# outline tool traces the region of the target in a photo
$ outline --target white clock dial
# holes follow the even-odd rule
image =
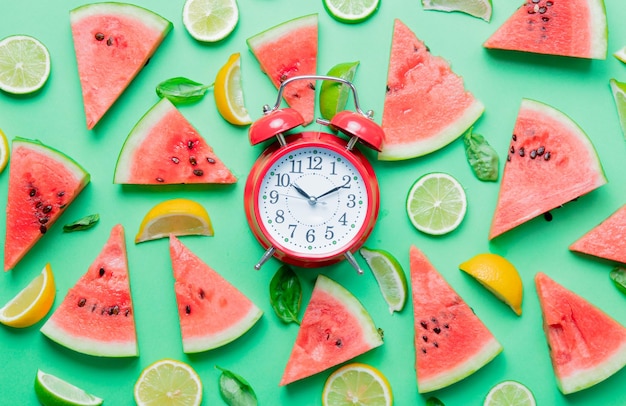
[[[308,255],[324,255],[342,250],[355,238],[366,221],[369,201],[364,181],[361,174],[346,157],[330,149],[315,147],[305,147],[291,151],[278,159],[269,169],[262,180],[258,196],[259,216],[264,227],[277,243],[289,250]]]

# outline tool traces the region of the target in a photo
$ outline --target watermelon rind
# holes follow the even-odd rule
[[[318,13],[295,18],[265,30],[247,39],[246,42],[251,49],[254,49],[268,42],[273,42],[294,30],[295,29],[305,26],[313,26],[317,24],[318,18]]]
[[[164,32],[164,36],[173,28],[173,24],[168,20],[148,9],[133,4],[118,2],[100,2],[83,5],[75,8],[70,11],[70,22],[72,23],[80,20],[86,17],[107,14],[113,14],[124,15],[138,19],[144,24],[149,27]]]

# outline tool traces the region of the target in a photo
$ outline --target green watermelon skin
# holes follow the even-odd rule
[[[489,234],[490,240],[538,216],[577,198],[605,184],[607,180],[595,148],[586,134],[573,120],[555,108],[540,102],[528,99],[523,99],[518,113],[505,164],[496,206]]]
[[[604,0],[541,0],[537,2],[530,0],[526,0],[505,23],[492,34],[483,44],[485,48],[499,49],[582,58],[606,59],[608,30]]]
[[[434,267],[424,253],[413,245],[410,249],[410,265],[415,335],[414,337],[418,393],[426,393],[449,386],[469,376],[487,364],[502,351],[502,346],[484,324]]]
[[[151,11],[131,4],[112,2],[103,2],[84,5],[70,11],[70,21],[79,75],[82,91],[87,128],[92,129],[121,95],[130,83],[143,68],[172,28],[172,23]]]
[[[626,241],[626,203],[598,225],[586,233],[576,241],[570,245],[569,249],[572,251],[594,256],[594,257],[601,258],[626,264],[626,247],[624,247],[624,241]]]
[[[90,174],[75,161],[63,153],[38,141],[18,137],[13,140],[10,161],[6,213],[6,229],[4,253],[4,271],[12,270],[24,256],[45,234],[90,181]]]
[[[118,224],[112,228],[109,238],[87,271],[67,293],[63,301],[41,328],[42,333],[59,344],[78,352],[94,356],[111,357],[132,357],[138,355],[137,342],[133,306],[130,287],[124,229],[122,225]]]
[[[626,328],[602,311],[577,294],[565,288],[543,273],[536,273],[535,282],[543,316],[543,327],[547,341],[558,387],[563,394],[570,394],[590,387],[608,378],[626,365]]]

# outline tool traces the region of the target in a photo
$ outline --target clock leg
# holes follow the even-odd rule
[[[255,270],[260,270],[260,269],[264,263],[268,261],[273,255],[276,249],[272,246],[270,246],[265,252],[258,262],[254,267]]]
[[[363,270],[361,269],[354,256],[350,251],[347,251],[344,255],[349,264],[356,270],[359,275],[363,275]]]

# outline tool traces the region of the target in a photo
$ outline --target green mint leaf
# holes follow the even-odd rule
[[[626,268],[618,267],[617,267],[610,271],[610,277],[613,282],[618,289],[622,292],[626,294]]]
[[[70,223],[63,226],[63,231],[66,232],[80,231],[88,229],[94,226],[99,220],[99,214],[92,214]]]
[[[270,282],[270,301],[273,308],[278,317],[285,323],[295,322],[296,324],[300,324],[298,317],[302,296],[302,290],[300,282],[294,271],[288,265],[283,265],[278,270]]]
[[[482,135],[473,132],[473,128],[470,128],[462,137],[465,145],[466,157],[477,178],[483,181],[497,181],[499,169],[499,161],[497,153],[490,145]]]
[[[206,93],[208,89],[213,88],[212,84],[208,86],[183,77],[176,77],[174,78],[168,79],[158,84],[156,88],[157,95],[162,98],[164,97],[168,99],[175,105],[182,104],[189,104],[194,103],[202,99]]]
[[[426,406],[445,406],[443,402],[437,398],[435,397],[429,397],[426,401]]]
[[[229,370],[216,366],[222,372],[219,379],[220,394],[226,403],[230,406],[256,406],[258,402],[255,392],[249,383],[241,376]]]

